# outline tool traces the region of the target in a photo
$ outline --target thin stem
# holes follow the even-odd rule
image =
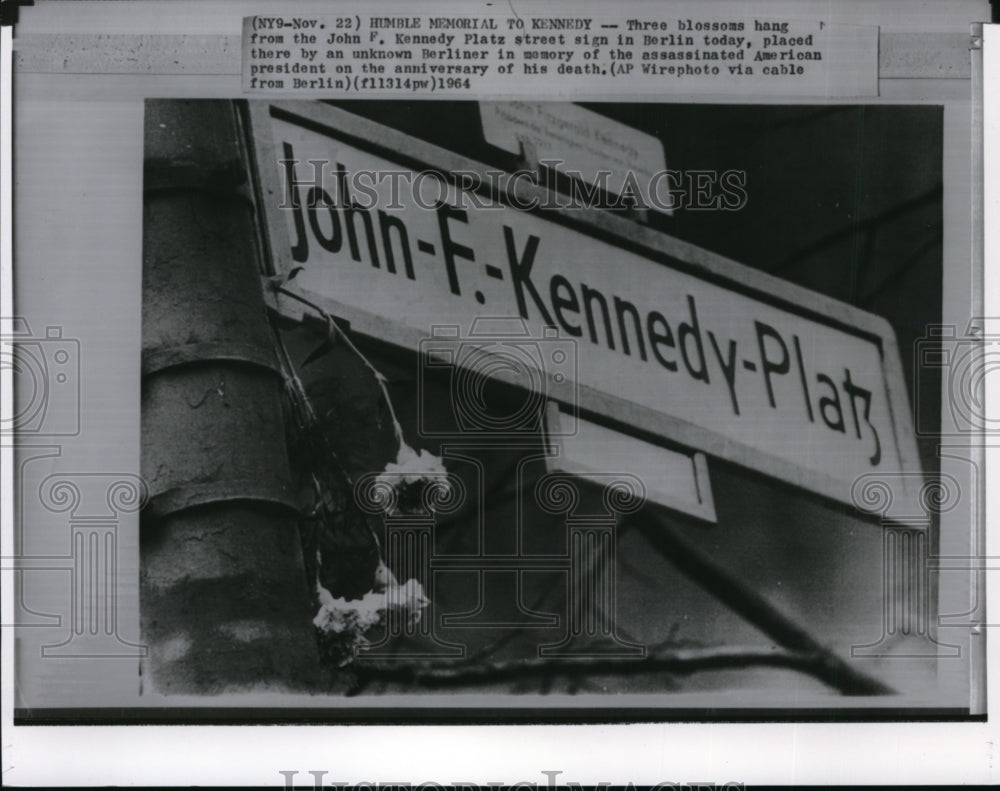
[[[314,303],[298,294],[279,285],[277,290],[309,307],[321,315],[326,321],[330,329],[334,330],[337,334],[373,374],[381,391],[392,420],[395,436],[401,448],[405,443],[401,426],[397,416],[386,386],[386,378],[368,359],[357,347],[348,336],[336,323],[330,314]]]
[[[827,657],[821,652],[739,646],[720,646],[708,648],[682,648],[632,659],[596,656],[565,658],[543,658],[535,657],[487,663],[465,661],[448,663],[426,662],[415,664],[379,663],[368,660],[356,661],[351,669],[366,681],[416,682],[429,687],[438,687],[519,679],[531,676],[547,678],[560,673],[575,678],[607,673],[630,675],[662,671],[689,673],[715,669],[763,666],[795,669],[831,683]],[[877,694],[887,691],[873,684],[866,689],[856,691],[864,694]]]

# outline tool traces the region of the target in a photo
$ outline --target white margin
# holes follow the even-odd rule
[[[55,785],[71,777],[78,785],[117,784],[281,785],[280,769],[298,771],[296,782],[312,786],[309,770],[326,770],[326,783],[399,779],[415,784],[430,780],[447,785],[469,779],[546,784],[545,770],[562,772],[555,782],[682,782],[734,780],[747,783],[997,783],[995,723],[858,724],[760,725],[509,726],[461,729],[456,727],[167,727],[11,727],[13,673],[3,673],[3,778],[6,785]],[[984,119],[986,150],[984,163],[985,315],[1000,316],[1000,260],[1000,25],[984,26]],[[0,184],[0,279],[0,315],[11,316],[10,140],[11,34],[9,28],[0,30],[2,177]],[[7,526],[12,515],[10,452],[4,449],[0,510]],[[1000,419],[1000,386],[987,387],[988,420]],[[989,666],[994,669],[1000,639],[993,628],[988,630]],[[987,516],[994,515],[1000,502],[1000,489],[987,485]],[[4,665],[9,670],[14,647],[7,629],[1,637]],[[988,584],[988,611],[996,622],[999,603],[995,584]],[[1000,557],[1000,540],[988,530],[987,555]],[[995,712],[1000,699],[994,683],[988,685],[989,710]],[[10,596],[3,595],[3,623],[12,612]],[[993,465],[988,465],[988,481],[998,481]],[[4,531],[2,555],[9,554],[8,535]],[[5,373],[0,385],[11,386]]]

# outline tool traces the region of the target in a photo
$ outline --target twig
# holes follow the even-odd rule
[[[395,436],[401,447],[404,443],[402,428],[397,416],[386,386],[386,378],[368,359],[357,347],[348,336],[336,323],[331,315],[313,302],[279,285],[277,291],[296,300],[309,307],[318,313],[326,320],[329,327],[336,331],[338,335],[371,372],[377,381],[392,420]]]
[[[710,648],[684,648],[636,658],[599,657],[531,658],[482,663],[463,660],[459,663],[428,662],[412,664],[383,663],[359,658],[351,666],[354,673],[365,680],[391,681],[417,683],[429,687],[435,687],[499,681],[530,676],[550,677],[555,674],[582,676],[609,673],[617,675],[633,675],[662,671],[670,671],[684,674],[708,670],[765,666],[797,669],[827,681],[828,671],[828,657],[822,653],[796,651],[785,649],[731,646]]]
[[[329,510],[335,508],[335,498],[330,493],[329,488],[333,480],[339,477],[348,492],[354,487],[354,480],[350,473],[341,463],[322,427],[301,379],[296,371],[295,366],[279,332],[275,328],[274,335],[287,391],[298,422],[298,441],[307,443],[316,458],[323,460],[310,465],[309,476],[317,501],[311,515],[315,515],[325,508]],[[376,533],[369,526],[369,531],[381,558],[382,552],[381,543]],[[317,473],[317,463],[321,470],[329,474],[321,476]],[[329,322],[332,318],[327,316]]]
[[[882,682],[854,668],[821,644],[803,627],[776,607],[763,595],[692,542],[662,516],[646,509],[628,517],[625,524],[633,523],[660,553],[685,574],[701,585],[726,605],[755,625],[784,647],[798,653],[822,658],[823,680],[845,694],[888,694],[894,691]]]

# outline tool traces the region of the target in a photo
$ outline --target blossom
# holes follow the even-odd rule
[[[370,644],[368,632],[387,623],[390,611],[395,612],[405,622],[411,625],[419,622],[424,609],[431,603],[417,579],[410,579],[400,586],[391,571],[382,563],[376,575],[376,587],[359,599],[349,601],[341,597],[336,598],[317,581],[317,593],[321,606],[312,622],[322,636],[325,647],[336,659],[339,666],[351,663],[359,650]]]
[[[383,472],[377,480],[386,481],[393,484],[400,479],[408,484],[436,480],[447,485],[447,472],[440,457],[423,450],[415,450],[406,443],[402,441],[395,460],[387,464]]]
[[[401,440],[396,459],[386,464],[384,470],[375,477],[375,486],[391,487],[396,493],[391,512],[413,513],[422,511],[423,495],[427,486],[438,486],[439,494],[449,492],[451,485],[448,474],[440,457],[423,450],[415,450]]]

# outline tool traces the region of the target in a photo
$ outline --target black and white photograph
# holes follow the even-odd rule
[[[287,788],[383,782],[593,782],[726,785],[884,780],[877,745],[963,737],[937,757],[920,747],[899,776],[936,780],[963,755],[970,782],[992,773],[981,753],[989,724],[990,460],[995,451],[991,374],[1000,325],[991,295],[989,101],[990,4],[878,2],[855,14],[845,4],[624,2],[620,8],[555,2],[313,3],[122,3],[42,2],[4,12],[11,155],[4,165],[4,300],[0,305],[4,713],[20,744],[96,761],[80,735],[119,734],[118,757],[91,775],[109,783],[158,782],[141,763],[180,743],[191,761],[163,776],[185,783],[258,782]],[[49,783],[59,772],[33,759],[14,772],[14,784]],[[720,733],[732,738],[733,758],[719,759]],[[437,752],[453,735],[455,763]],[[408,745],[380,764],[386,743]]]
[[[942,112],[936,107],[498,104],[440,102],[430,114],[411,103],[250,102],[149,100],[145,106],[142,468],[151,501],[142,518],[140,615],[150,654],[142,679],[152,692],[210,694],[232,685],[266,684],[324,694],[601,695],[594,705],[669,707],[674,692],[690,707],[699,693],[754,704],[825,707],[832,698],[911,700],[961,708],[968,669],[939,629],[926,566],[942,512],[956,507],[958,480],[938,476],[939,394],[948,351],[961,366],[963,341],[941,328]],[[572,162],[604,150],[624,161],[647,149],[660,158],[591,182]]]

